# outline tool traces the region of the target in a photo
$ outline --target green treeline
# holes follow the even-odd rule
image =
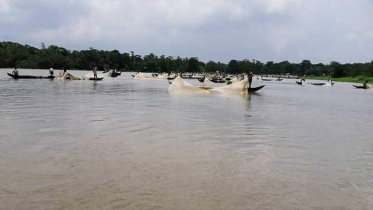
[[[278,63],[271,61],[264,63],[254,60],[232,60],[227,64],[218,62],[210,61],[206,63],[202,62],[196,57],[185,58],[166,56],[162,55],[158,56],[151,53],[145,56],[137,55],[133,52],[127,53],[121,53],[117,50],[107,51],[93,49],[78,51],[71,51],[64,48],[52,45],[46,48],[43,43],[40,49],[27,45],[9,42],[0,42],[0,68],[14,68],[47,69],[51,68],[60,69],[64,67],[71,69],[91,69],[96,66],[102,70],[105,68],[115,68],[124,71],[168,72],[213,72],[218,71],[233,74],[240,74],[249,70],[257,74],[285,74],[317,76],[327,75],[331,75],[335,78],[346,77],[355,77],[360,76],[373,77],[373,61],[368,63],[341,64],[334,61],[327,65],[321,63],[313,64],[308,60],[304,60],[300,63],[291,63],[287,61],[283,61]]]

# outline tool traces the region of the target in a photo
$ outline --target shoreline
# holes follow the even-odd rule
[[[369,82],[373,81],[373,77],[366,77],[361,76],[357,77],[346,77],[336,78],[332,78],[333,81],[342,82],[358,83],[362,83],[366,81],[370,81]],[[328,76],[322,77],[317,77],[313,76],[315,77],[307,77],[306,80],[327,80],[331,77]]]

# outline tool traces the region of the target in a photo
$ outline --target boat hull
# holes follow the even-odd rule
[[[89,80],[96,81],[104,80],[103,79],[103,77],[99,78],[89,78]]]
[[[265,85],[263,85],[261,86],[252,88],[248,88],[248,93],[251,93],[256,92],[265,87]]]
[[[53,79],[56,77],[54,76],[41,76],[25,75],[16,75],[18,76],[8,73],[7,72],[8,76],[9,76],[15,79]]]
[[[353,85],[355,88],[360,89],[368,89],[366,87],[362,86]]]

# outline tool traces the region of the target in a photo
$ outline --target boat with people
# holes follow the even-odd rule
[[[304,84],[303,81],[294,81],[299,85],[303,85]]]
[[[309,83],[312,85],[319,86],[323,86],[329,83]],[[329,84],[334,85],[333,81],[332,83]]]
[[[15,79],[53,79],[56,77],[54,76],[42,76],[26,75],[16,75],[11,73],[7,73],[8,75],[9,76]]]
[[[358,89],[373,89],[372,87],[370,87],[367,83],[369,82],[367,81],[365,82],[364,82],[362,86],[354,85],[353,86]]]
[[[257,80],[262,81],[260,82],[264,81],[266,82],[275,81],[282,81],[283,79],[279,77],[274,79],[268,78],[263,78],[263,77],[261,74],[258,78],[257,76]]]
[[[106,69],[105,69],[101,75],[104,77],[113,77],[113,78],[117,77],[121,75],[121,72],[115,69],[110,69],[112,70]]]
[[[221,76],[214,76],[216,77],[211,77],[209,80],[214,83],[226,83],[228,80],[225,78]]]
[[[330,79],[325,83],[308,83],[306,84],[310,84],[316,86],[332,86],[334,85],[334,81],[333,83],[332,79]],[[300,85],[304,85],[307,83],[305,83],[305,79],[300,80],[302,81],[297,81],[295,82]]]
[[[170,82],[169,91],[172,94],[196,94],[194,93],[201,94],[223,94],[230,95],[250,93],[256,92],[262,89],[265,85],[264,85],[257,87],[247,88],[248,80],[246,79],[239,81],[234,82],[220,87],[213,87],[195,86],[186,82],[179,75],[174,81]]]

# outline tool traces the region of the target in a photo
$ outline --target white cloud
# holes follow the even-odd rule
[[[280,61],[287,60],[299,62],[304,59],[310,59],[316,62],[328,62],[332,60],[347,62],[372,60],[369,56],[373,53],[372,32],[372,16],[373,3],[368,0],[332,0],[328,1],[318,0],[311,1],[301,0],[118,0],[39,0],[32,1],[16,0],[0,0],[0,39],[32,44],[39,46],[40,42],[59,45],[72,49],[85,49],[92,47],[103,49],[118,49],[122,51],[133,51],[143,54],[153,52],[159,54],[189,56],[197,56],[204,60],[211,59],[225,61],[232,59],[256,58],[263,61],[272,60]],[[355,52],[355,56],[349,52]]]

